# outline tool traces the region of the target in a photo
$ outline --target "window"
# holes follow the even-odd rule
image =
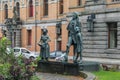
[[[63,0],[60,0],[59,5],[59,14],[63,14]]]
[[[44,11],[43,16],[47,16],[48,14],[48,0],[44,0],[43,11]]]
[[[18,14],[19,18],[20,16],[20,6],[19,2],[16,3],[16,7]]]
[[[109,23],[108,26],[108,48],[116,48],[117,46],[117,23]]]
[[[8,17],[8,5],[6,3],[4,8],[5,10],[5,16],[4,16],[6,20]]]
[[[21,49],[21,52],[24,53],[31,53],[29,51],[25,49]]]
[[[29,2],[29,17],[33,17],[33,1],[31,0]]]
[[[20,52],[20,49],[14,49],[14,52]]]
[[[82,0],[78,0],[78,6],[82,5]]]
[[[31,30],[27,30],[28,37],[27,41],[28,40],[27,44],[30,45],[31,45],[32,41],[31,42],[32,38],[32,31]]]

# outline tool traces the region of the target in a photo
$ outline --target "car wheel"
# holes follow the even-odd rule
[[[32,56],[31,55],[29,59],[34,60],[36,58]]]

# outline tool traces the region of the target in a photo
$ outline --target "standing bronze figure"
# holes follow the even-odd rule
[[[68,42],[66,48],[66,54],[65,59],[66,63],[68,60],[68,56],[70,47],[72,44],[74,48],[73,53],[73,62],[76,63],[78,62],[78,57],[80,57],[79,63],[83,62],[82,61],[82,47],[83,49],[82,44],[82,40],[81,29],[81,25],[79,21],[79,19],[77,13],[73,13],[73,17],[71,21],[70,22],[67,27],[68,33]]]
[[[48,31],[48,30],[44,28],[43,30],[42,28],[42,33],[43,33],[38,44],[41,48],[40,50],[40,54],[41,60],[45,60],[48,61],[49,56],[50,52],[50,48],[48,43],[50,40],[49,36],[47,35]]]

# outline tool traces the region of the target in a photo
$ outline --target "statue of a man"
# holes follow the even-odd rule
[[[49,36],[47,35],[48,31],[45,27],[43,30],[42,28],[42,33],[43,33],[38,44],[41,48],[40,50],[40,54],[41,60],[45,60],[48,61],[49,56],[50,52],[50,48],[48,43],[50,40]]]
[[[14,13],[12,20],[13,18],[13,24],[17,24],[17,22],[19,18],[19,17],[16,6],[14,6],[13,11],[13,15]]]
[[[81,55],[82,51],[82,42],[81,29],[81,25],[79,21],[79,19],[77,13],[73,13],[73,17],[71,21],[70,22],[67,27],[68,33],[68,42],[66,48],[66,52],[65,61],[69,60],[68,59],[68,55],[69,51],[71,45],[73,45],[74,48],[73,53],[73,62],[75,63],[79,61],[77,61],[79,56],[80,56],[80,60],[79,60],[81,63],[82,59],[82,53]]]

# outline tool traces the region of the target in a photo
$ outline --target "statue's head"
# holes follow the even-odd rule
[[[48,32],[49,31],[45,28],[42,29],[43,34],[47,34]]]
[[[80,28],[78,27],[76,27],[75,30],[77,33],[80,32]]]
[[[73,12],[73,19],[77,19],[78,17],[78,16],[77,12]]]

